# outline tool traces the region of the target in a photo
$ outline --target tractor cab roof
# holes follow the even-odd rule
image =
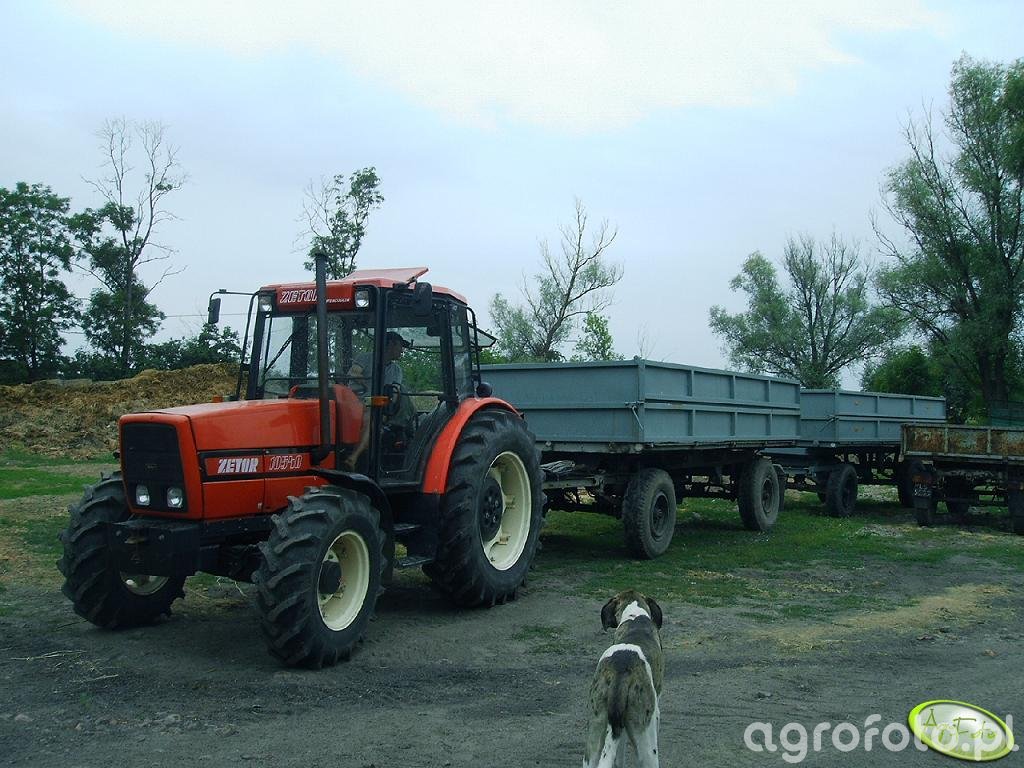
[[[356,270],[341,280],[329,280],[327,284],[328,304],[348,304],[356,287],[371,286],[381,289],[410,286],[428,271],[428,267],[406,267],[401,268]],[[311,281],[298,283],[274,284],[263,286],[260,291],[272,291],[276,294],[278,306],[282,308],[286,305],[291,309],[298,309],[300,305],[310,304],[315,306],[316,296],[315,283]],[[442,286],[432,285],[433,293],[448,296],[464,304],[468,304],[466,298],[457,292]]]

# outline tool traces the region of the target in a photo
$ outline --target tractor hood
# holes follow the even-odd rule
[[[309,447],[319,443],[318,401],[314,399],[277,399],[203,404],[158,410],[152,413],[185,416],[189,421],[197,449],[201,452],[211,451]]]

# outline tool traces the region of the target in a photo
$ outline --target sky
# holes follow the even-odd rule
[[[155,239],[174,250],[170,263],[185,270],[162,281],[150,297],[168,316],[157,339],[198,331],[210,292],[220,288],[250,292],[265,284],[304,279],[303,191],[312,180],[376,166],[385,202],[372,216],[357,264],[362,268],[428,266],[428,280],[467,295],[484,328],[491,327],[487,307],[496,291],[517,299],[520,285],[540,268],[539,242],[557,247],[560,226],[571,221],[579,198],[595,223],[605,218],[619,233],[607,256],[625,270],[608,313],[617,352],[694,365],[725,367],[721,343],[707,328],[712,305],[741,312],[746,301],[728,285],[752,251],[780,261],[786,238],[800,234],[856,240],[866,258],[882,260],[871,221],[898,238],[881,205],[884,174],[908,155],[902,132],[908,120],[942,112],[952,64],[962,55],[1007,63],[1024,55],[1024,4],[1018,1],[834,0],[680,2],[355,2],[308,0],[274,3],[204,0],[149,3],[114,0],[0,0],[0,187],[23,182],[48,184],[77,210],[103,203],[87,182],[103,174],[99,130],[107,118],[162,122],[189,181],[165,200],[175,219],[162,225]],[[240,328],[242,307],[224,303],[224,321]],[[85,298],[95,284],[82,275],[71,284]],[[163,270],[149,264],[141,278],[151,284]]]

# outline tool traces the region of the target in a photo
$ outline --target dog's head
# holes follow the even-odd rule
[[[621,622],[634,617],[639,612],[647,615],[660,630],[662,626],[662,610],[655,600],[635,590],[626,590],[619,593],[605,604],[601,611],[602,625],[606,629],[618,627]]]

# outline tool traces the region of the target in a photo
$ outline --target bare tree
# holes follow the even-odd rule
[[[89,209],[74,218],[72,223],[87,258],[86,270],[100,282],[101,287],[93,292],[85,318],[85,333],[91,344],[101,352],[114,358],[122,374],[128,373],[145,340],[155,332],[163,315],[148,300],[149,295],[166,278],[184,270],[168,264],[148,288],[143,282],[138,270],[148,264],[167,261],[174,250],[154,239],[160,226],[176,217],[165,208],[165,198],[184,184],[187,178],[179,166],[177,148],[167,142],[164,125],[156,122],[130,122],[124,119],[107,120],[98,133],[102,143],[104,176],[86,180],[105,202],[99,209]]]
[[[526,306],[515,306],[499,293],[492,299],[490,311],[497,329],[499,351],[507,360],[529,360],[548,361],[564,359],[560,347],[569,339],[577,319],[589,313],[599,313],[608,307],[612,300],[610,289],[622,278],[622,265],[606,263],[603,256],[617,236],[617,229],[604,220],[591,230],[588,214],[578,198],[575,202],[575,218],[572,223],[561,227],[560,254],[554,254],[546,240],[539,243],[544,270],[529,280],[525,276],[520,291]]]

